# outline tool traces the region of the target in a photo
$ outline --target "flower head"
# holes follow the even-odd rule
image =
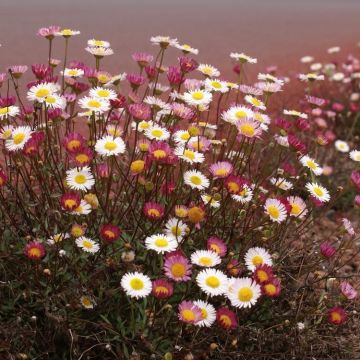
[[[134,272],[132,273],[128,273],[123,276],[121,280],[121,285],[124,290],[128,296],[132,297],[137,299],[146,297],[151,293],[152,289],[152,282],[148,276],[138,272]]]
[[[195,324],[199,322],[202,318],[202,313],[200,307],[199,307],[192,302],[191,301],[187,301],[183,300],[179,305],[178,310],[179,311],[178,316],[181,321],[191,324]]]
[[[32,241],[26,245],[24,252],[26,256],[30,259],[35,260],[40,260],[44,257],[46,253],[45,248],[43,244],[37,241]]]

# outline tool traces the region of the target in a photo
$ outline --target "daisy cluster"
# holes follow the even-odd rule
[[[68,43],[79,31],[52,26],[37,32],[49,42],[49,56],[45,64],[34,64],[31,68],[35,78],[26,87],[26,102],[16,98],[26,66],[16,66],[0,78],[1,85],[9,75],[15,86],[15,94],[0,98],[0,136],[5,160],[0,169],[0,208],[24,245],[23,250],[28,259],[46,264],[56,276],[58,265],[73,272],[74,286],[84,309],[94,309],[104,295],[91,276],[77,276],[79,271],[105,273],[111,270],[126,310],[122,315],[132,327],[136,326],[135,314],[139,309],[156,324],[168,317],[194,326],[209,327],[216,323],[224,329],[234,329],[258,308],[273,304],[293,278],[304,274],[287,265],[288,258],[299,259],[291,245],[311,229],[315,220],[333,206],[341,191],[335,187],[330,177],[339,155],[350,159],[346,180],[360,193],[359,151],[356,142],[358,116],[345,115],[360,111],[360,61],[352,57],[343,64],[342,72],[335,66],[317,64],[303,57],[304,72],[292,80],[279,74],[274,66],[258,74],[254,83],[245,83],[243,79],[248,67],[257,63],[257,59],[240,52],[230,53],[235,79],[226,79],[215,66],[195,60],[199,50],[168,36],[155,36],[150,39],[158,54],[138,52],[131,56],[138,67],[138,72],[111,74],[102,68],[102,58],[113,54],[109,41],[89,39],[85,49],[92,57],[93,67],[78,61],[67,62]],[[306,96],[285,109],[271,102],[285,91],[290,81],[302,81]],[[329,240],[309,247],[325,268],[349,241],[338,243]],[[319,82],[351,88],[350,105],[332,102],[321,97]],[[52,41],[61,36],[65,44],[65,62],[51,58]],[[337,231],[345,238],[355,239],[357,235],[351,221],[344,217]],[[341,324],[345,318],[342,308],[334,307],[329,313],[330,323]],[[349,282],[341,284],[341,291],[349,301],[358,295]],[[166,53],[176,51],[179,59],[175,65],[166,65]],[[9,201],[20,206],[20,215],[13,214]],[[171,308],[170,315],[162,315],[167,304]],[[351,125],[339,126],[350,118],[354,119]],[[353,201],[360,207],[360,194]]]

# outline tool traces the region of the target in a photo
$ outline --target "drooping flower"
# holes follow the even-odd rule
[[[174,287],[172,283],[165,279],[157,279],[152,282],[152,293],[155,298],[160,299],[164,299],[169,298],[173,295],[174,289]]]
[[[224,241],[221,239],[217,237],[213,236],[214,237],[210,237],[207,241],[207,246],[208,250],[211,250],[218,254],[221,257],[225,256],[227,252],[227,247]]]
[[[238,325],[238,323],[235,312],[234,312],[226,307],[222,307],[217,310],[217,311],[216,315],[217,321],[220,326],[226,330],[230,330],[235,329]]]
[[[325,257],[329,258],[334,256],[336,252],[336,250],[329,242],[325,241],[320,246],[320,250],[322,255]]]

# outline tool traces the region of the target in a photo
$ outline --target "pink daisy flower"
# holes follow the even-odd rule
[[[166,257],[164,265],[165,275],[169,278],[177,282],[186,281],[191,280],[191,265],[188,259],[179,252],[172,252],[174,253],[169,253]]]
[[[233,169],[232,163],[225,161],[222,162],[218,162],[216,163],[211,165],[209,169],[210,173],[212,174],[215,179],[218,178],[226,178],[232,173]]]
[[[30,259],[35,260],[39,260],[44,257],[46,252],[45,249],[44,245],[39,242],[35,241],[32,241],[26,245],[24,252],[26,256]]]
[[[207,249],[215,252],[221,257],[225,256],[227,252],[227,247],[223,240],[217,237],[210,237],[207,241]]]
[[[358,294],[358,293],[353,287],[351,284],[345,281],[344,281],[340,283],[340,289],[342,293],[347,299],[351,300],[356,298]]]
[[[180,320],[186,323],[193,324],[195,324],[201,320],[202,320],[202,316],[201,309],[197,306],[191,301],[187,301],[183,300],[180,304],[178,308],[179,311],[178,316]]]
[[[260,123],[252,119],[245,118],[240,120],[236,123],[236,125],[240,136],[244,136],[248,138],[258,138],[262,135],[262,130],[260,126]]]
[[[161,204],[153,202],[148,202],[144,204],[143,210],[144,214],[148,219],[153,220],[157,220],[161,219],[164,215],[164,208]]]
[[[217,321],[219,325],[223,328],[227,330],[235,329],[238,325],[238,323],[235,312],[234,312],[226,307],[222,307],[217,310]]]
[[[131,115],[137,120],[149,120],[151,117],[151,108],[149,105],[142,103],[138,104],[131,104],[128,106],[128,110]]]
[[[161,299],[165,299],[171,297],[174,291],[174,287],[172,283],[165,279],[157,279],[152,282],[152,293],[155,298]]]

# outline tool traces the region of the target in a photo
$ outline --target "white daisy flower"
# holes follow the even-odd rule
[[[124,290],[128,296],[132,297],[137,299],[146,297],[151,293],[152,289],[152,282],[148,276],[138,272],[128,273],[123,276],[121,280],[121,285]]]
[[[314,57],[310,56],[304,56],[299,60],[303,63],[312,63],[310,62],[314,61]]]
[[[272,261],[271,256],[266,249],[259,247],[253,247],[248,250],[244,257],[247,268],[251,271],[255,271],[257,266],[264,265],[272,266]]]
[[[111,48],[99,47],[86,47],[85,50],[96,57],[103,58],[101,57],[108,56],[114,54],[114,52]]]
[[[335,47],[331,47],[327,49],[327,51],[329,54],[333,54],[339,52],[341,48],[338,46],[333,46]]]
[[[306,186],[306,188],[310,194],[322,202],[328,202],[330,199],[330,195],[327,189],[317,183],[307,183]]]
[[[230,58],[235,59],[233,60],[239,61],[242,63],[248,63],[255,64],[257,63],[257,59],[255,58],[253,58],[243,53],[237,53],[232,52],[231,54],[230,52]]]
[[[225,93],[229,91],[229,88],[226,81],[219,81],[221,80],[207,78],[204,83],[205,83],[205,89],[209,91],[211,91]]]
[[[212,296],[222,295],[226,292],[227,288],[228,279],[226,275],[222,271],[210,268],[203,270],[199,272],[196,278],[196,281],[198,285],[207,295]]]
[[[51,236],[51,237],[47,239],[47,243],[50,245],[53,245],[57,243],[61,242],[66,239],[70,237],[71,236],[67,233],[58,233]]]
[[[81,108],[89,110],[98,113],[103,113],[109,110],[110,108],[109,102],[105,100],[95,97],[87,97],[87,96],[79,100],[79,104]]]
[[[93,240],[87,237],[83,236],[81,236],[75,240],[77,246],[86,252],[93,253],[95,253],[99,251],[99,244]]]
[[[19,107],[15,106],[6,106],[8,107],[4,107],[0,108],[0,120],[1,120],[9,116],[13,117],[17,116],[20,112]]]
[[[64,74],[64,76],[68,77],[79,78],[77,77],[82,77],[84,74],[84,70],[76,68],[65,68],[65,71],[61,71],[61,74]]]
[[[310,69],[312,71],[320,71],[322,67],[322,64],[320,63],[313,63],[315,64],[311,64]]]
[[[291,189],[293,186],[293,184],[285,179],[281,177],[276,178],[274,177],[270,179],[270,182],[275,186],[282,190],[286,191]]]
[[[360,151],[358,150],[352,150],[349,154],[350,157],[353,161],[360,162]]]
[[[299,74],[299,79],[302,81],[309,82],[322,80],[326,79],[324,77],[324,75],[319,75],[315,73],[308,73],[306,74]]]
[[[153,96],[147,96],[144,100],[143,102],[148,104],[155,108],[160,109],[162,109],[171,110],[171,106],[167,103],[165,102],[161,99],[157,97]]]
[[[250,95],[246,95],[244,99],[245,99],[246,103],[247,102],[256,108],[260,109],[261,110],[265,110],[266,108],[265,104],[260,100],[257,98]]]
[[[301,163],[303,166],[308,168],[316,175],[320,175],[323,173],[323,169],[315,162],[315,160],[310,157],[306,155],[299,159]]]
[[[339,82],[343,80],[344,80],[345,76],[345,74],[341,72],[336,72],[338,73],[333,74],[331,78],[334,81],[339,81]]]
[[[70,37],[75,35],[79,35],[80,33],[81,32],[77,30],[73,30],[71,29],[65,28],[60,31],[55,33],[56,36]]]
[[[270,74],[266,74],[260,73],[258,75],[258,80],[260,80],[268,82],[277,84],[281,86],[283,86],[285,82],[284,81],[284,80],[278,78]]]
[[[290,196],[286,198],[291,207],[291,211],[289,215],[301,219],[305,217],[308,212],[307,208],[306,210],[306,205],[305,201],[301,198],[297,196]]]
[[[116,99],[117,95],[115,91],[110,89],[108,89],[101,87],[94,87],[96,88],[92,88],[89,92],[90,97],[94,98],[98,98],[104,100],[111,100]]]
[[[220,71],[215,67],[211,65],[205,64],[199,64],[198,68],[196,69],[206,76],[211,77],[216,77],[220,76]]]
[[[48,108],[59,109],[63,109],[63,111],[66,107],[66,99],[62,96],[60,96],[56,94],[50,94],[43,99],[42,103]]]
[[[91,297],[87,296],[81,296],[80,301],[81,305],[86,309],[93,309],[96,304],[94,300]]]
[[[215,199],[210,195],[206,194],[204,194],[200,196],[205,205],[210,204],[210,207],[215,208],[219,208],[220,206],[220,201],[219,201]]]
[[[123,135],[123,129],[118,125],[110,124],[106,126],[106,130],[107,134],[113,137],[119,137]]]
[[[250,186],[244,185],[242,190],[240,193],[231,195],[232,199],[243,204],[247,203],[251,201],[253,197],[253,192]]]
[[[209,187],[210,182],[209,182],[208,178],[199,171],[195,170],[189,170],[184,173],[184,180],[185,184],[190,186],[191,188],[196,189],[202,190]]]
[[[181,50],[185,53],[191,53],[195,55],[197,55],[199,52],[199,50],[195,48],[192,48],[190,45],[186,44],[182,44],[184,45],[177,44],[176,46],[175,44],[175,47]]]
[[[227,292],[227,296],[231,302],[232,305],[238,308],[247,308],[253,306],[257,301],[261,295],[261,287],[254,281],[250,278],[237,278],[232,284],[230,291]]]
[[[202,267],[213,267],[221,263],[221,259],[219,255],[215,252],[211,250],[198,250],[191,254],[191,263]]]
[[[90,39],[87,43],[89,47],[99,47],[108,48],[110,47],[110,43],[107,41],[102,40]]]
[[[175,149],[174,154],[185,161],[191,164],[194,163],[202,163],[205,159],[204,155],[202,153],[188,149],[186,149],[182,146],[180,146]]]
[[[104,156],[109,156],[122,154],[126,151],[126,146],[122,138],[118,137],[114,137],[110,135],[108,135],[98,140],[97,141],[95,145],[95,151],[101,155]]]
[[[308,115],[295,110],[290,110],[284,109],[283,112],[284,115],[289,115],[295,117],[299,117],[305,119],[309,118],[308,117]]]
[[[151,42],[155,45],[159,45],[163,48],[168,48],[166,47],[171,46],[176,47],[178,44],[178,40],[175,38],[171,38],[168,36],[152,36],[150,39]]]
[[[148,236],[145,240],[145,245],[148,250],[153,250],[157,252],[157,253],[161,253],[170,252],[176,250],[178,243],[175,237],[173,236],[166,235],[162,234],[155,234],[151,236]]]
[[[23,149],[27,141],[31,138],[32,132],[33,132],[29,126],[22,126],[15,128],[12,130],[12,134],[11,138],[7,139],[5,142],[5,146],[7,150],[12,151],[17,151]]]
[[[201,105],[205,106],[209,104],[212,100],[212,94],[209,92],[204,90],[198,89],[194,90],[192,90],[183,94],[183,99],[187,104],[195,106],[201,106]]]
[[[9,139],[12,135],[12,132],[14,128],[14,126],[10,125],[4,125],[0,130],[0,139],[5,140]]]
[[[151,128],[145,130],[144,135],[151,140],[155,139],[155,140],[159,141],[163,141],[169,139],[170,135],[169,131],[165,128],[164,128],[157,125],[150,127]]]
[[[343,153],[349,152],[350,148],[348,144],[344,141],[340,140],[336,140],[334,146],[335,144],[335,148],[340,152],[344,152]]]
[[[141,133],[142,133],[147,130],[153,127],[153,121],[141,121],[139,122],[133,122],[132,124],[132,128],[135,130],[137,126],[137,131]]]
[[[194,305],[195,305],[201,309],[201,313],[202,319],[195,324],[196,325],[200,327],[211,327],[214,322],[215,322],[216,318],[216,311],[213,305],[212,305],[207,302],[200,300],[196,300],[198,301],[194,301]]]
[[[254,112],[249,108],[248,107],[239,105],[240,106],[236,106],[232,107],[223,113],[222,114],[222,118],[223,120],[232,124],[235,124],[240,120],[248,118],[253,118],[254,116]]]
[[[167,222],[165,226],[165,231],[168,236],[172,236],[176,238],[178,241],[182,239],[186,234],[187,229],[187,225],[180,220],[176,218],[172,218],[167,221]]]
[[[86,191],[91,189],[95,183],[95,180],[91,172],[91,171],[90,167],[85,167],[81,168],[74,168],[66,171],[66,181],[70,189]]]
[[[265,212],[270,218],[273,222],[281,223],[282,221],[286,219],[287,215],[287,212],[285,206],[280,201],[276,199],[272,199],[268,198],[266,201],[264,206]]]
[[[82,199],[79,206],[70,213],[73,215],[87,215],[92,212],[92,208],[91,206],[86,200]]]
[[[186,130],[178,130],[173,134],[173,138],[176,143],[180,143],[184,144],[188,142],[190,140],[191,136],[191,134]]]
[[[34,101],[43,102],[46,97],[50,95],[52,95],[56,92],[60,90],[60,86],[58,84],[52,83],[40,83],[42,84],[35,85],[30,88],[27,94],[27,99],[30,101]]]

